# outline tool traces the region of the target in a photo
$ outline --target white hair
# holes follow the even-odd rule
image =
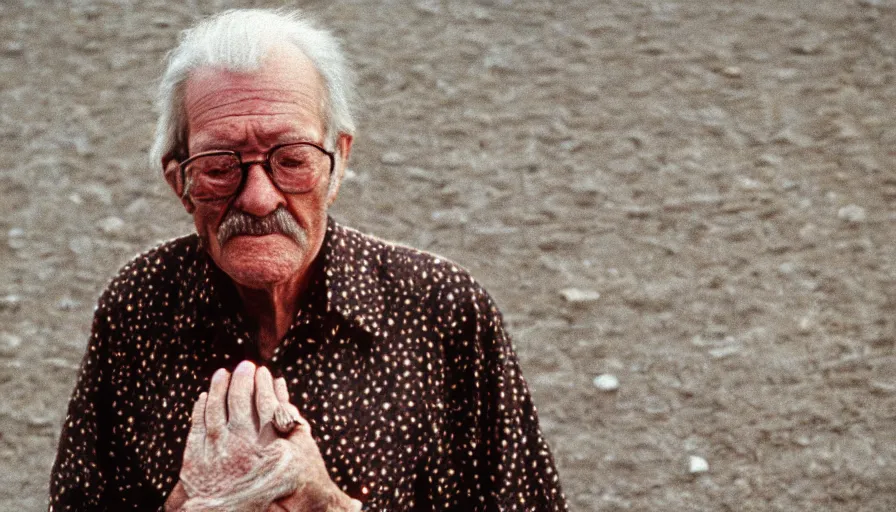
[[[208,66],[234,71],[253,71],[260,67],[262,60],[273,47],[283,42],[294,45],[308,57],[322,77],[326,94],[322,108],[326,133],[325,144],[333,146],[339,133],[353,135],[355,128],[351,109],[354,98],[354,82],[338,39],[329,32],[318,27],[298,11],[259,9],[231,9],[213,16],[182,32],[178,46],[167,55],[167,66],[160,83],[156,103],[159,114],[154,141],[149,155],[152,167],[158,166],[165,155],[181,158],[186,157],[187,123],[184,101],[185,84],[190,73],[198,68]]]

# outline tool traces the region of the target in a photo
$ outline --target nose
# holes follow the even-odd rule
[[[284,196],[276,187],[268,174],[260,163],[252,163],[247,170],[246,182],[234,202],[234,206],[244,212],[257,217],[263,217],[271,213],[281,206],[285,206],[286,200]]]

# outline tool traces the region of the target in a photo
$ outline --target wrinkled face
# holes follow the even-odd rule
[[[190,155],[213,150],[230,150],[240,152],[244,161],[257,161],[274,145],[305,141],[324,146],[325,128],[321,110],[325,91],[319,74],[311,62],[295,47],[284,45],[271,51],[258,71],[241,73],[212,68],[199,68],[187,79],[184,98],[188,124],[188,147]],[[251,165],[242,188],[230,201],[188,203],[188,209],[192,211],[196,228],[215,263],[239,284],[251,288],[267,288],[299,279],[305,275],[321,246],[326,228],[327,206],[335,198],[336,186],[328,196],[329,180],[338,180],[344,167],[351,141],[349,136],[340,137],[337,148],[327,147],[329,151],[338,150],[336,166],[331,176],[323,176],[308,193],[286,194],[279,190],[261,165]],[[257,235],[241,234],[223,239],[219,238],[219,228],[226,217],[242,213],[258,218],[264,218],[282,208],[298,229],[291,235],[277,233]]]

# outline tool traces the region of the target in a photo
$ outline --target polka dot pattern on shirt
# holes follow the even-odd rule
[[[332,479],[347,493],[363,502],[365,510],[551,511],[567,509],[550,451],[539,429],[537,416],[500,314],[491,298],[462,268],[437,256],[381,241],[330,221],[319,261],[294,323],[269,360],[262,360],[253,340],[254,325],[241,315],[238,296],[229,279],[211,261],[195,235],[170,241],[140,256],[125,266],[104,292],[96,310],[89,344],[63,427],[51,481],[50,510],[158,510],[177,481],[190,421],[191,406],[219,367],[232,369],[244,358],[258,362],[286,379],[293,401],[308,420]]]

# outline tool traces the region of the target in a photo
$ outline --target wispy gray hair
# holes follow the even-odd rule
[[[326,93],[322,107],[328,149],[335,150],[333,146],[339,133],[353,135],[355,130],[352,109],[355,97],[354,80],[338,39],[329,32],[319,27],[297,10],[245,9],[233,9],[215,15],[182,32],[178,46],[168,53],[167,66],[160,83],[156,103],[159,115],[154,142],[149,154],[152,168],[159,166],[163,156],[170,154],[179,157],[186,157],[187,123],[184,101],[185,83],[190,73],[197,68],[208,66],[235,71],[252,71],[258,69],[263,59],[273,46],[283,42],[293,44],[308,57],[322,76]]]

